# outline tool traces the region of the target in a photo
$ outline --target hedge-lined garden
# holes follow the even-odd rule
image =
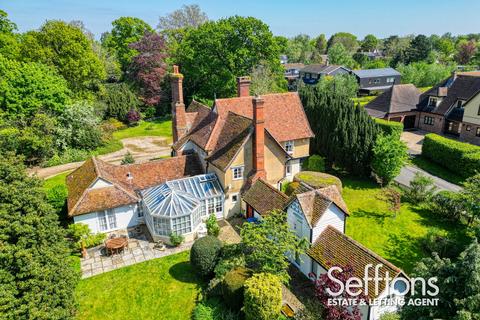
[[[403,123],[394,121],[389,121],[382,119],[374,118],[375,121],[381,130],[385,135],[394,135],[400,137],[402,133],[404,128]]]
[[[425,137],[422,148],[422,156],[466,178],[475,175],[476,172],[480,172],[480,147],[474,145],[453,140],[434,134],[427,134]]]

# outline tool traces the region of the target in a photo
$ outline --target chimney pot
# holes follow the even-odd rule
[[[241,97],[250,96],[250,86],[251,80],[249,76],[244,76],[242,77],[237,77],[237,93],[238,97]]]

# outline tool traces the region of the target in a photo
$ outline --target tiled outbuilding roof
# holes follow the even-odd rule
[[[160,184],[170,180],[191,176],[203,173],[202,167],[196,155],[186,155],[139,164],[123,165],[113,165],[96,158],[92,158],[88,160],[79,168],[66,177],[66,181],[68,192],[68,196],[67,203],[69,216],[73,216],[107,208],[112,208],[131,203],[139,202],[136,191],[140,190]],[[102,179],[105,183],[101,186],[94,188],[90,188],[98,179]]]
[[[321,265],[327,270],[333,266],[338,266],[343,268],[349,266],[353,268],[354,276],[363,279],[365,271],[365,267],[369,264],[374,265],[369,270],[368,274],[372,279],[375,275],[375,266],[379,264],[383,265],[379,270],[379,275],[384,279],[387,271],[392,279],[404,272],[394,265],[375,253],[339,231],[333,227],[329,225],[319,236],[313,245],[307,252],[309,256]],[[375,293],[375,285],[374,281],[369,281],[368,286],[368,298],[373,299],[378,297]],[[385,281],[379,281],[379,295],[385,288]]]
[[[252,206],[260,215],[264,216],[270,211],[277,209],[282,210],[288,198],[285,194],[277,190],[267,182],[260,178],[258,178],[243,196],[243,200],[248,204]]]
[[[371,117],[383,118],[388,114],[416,110],[416,105],[418,104],[421,93],[413,84],[397,84],[399,85],[394,85],[386,91],[364,106],[365,109]]]

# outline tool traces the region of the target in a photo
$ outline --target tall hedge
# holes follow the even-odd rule
[[[276,319],[280,314],[282,303],[282,288],[280,279],[276,276],[268,273],[260,273],[253,276],[245,282],[244,301],[244,307],[243,309],[247,320],[265,320]]]
[[[389,121],[382,119],[380,119],[376,118],[375,121],[380,129],[385,135],[389,135],[393,134],[396,136],[400,137],[403,131],[404,127],[402,123],[400,122],[393,121]]]
[[[480,172],[480,147],[467,143],[465,143],[450,139],[434,134],[427,134],[425,137],[422,148],[422,155],[434,162],[452,171],[465,178],[472,176],[477,172]]]
[[[206,236],[195,241],[190,252],[190,261],[197,273],[204,277],[207,277],[213,274],[213,271],[219,259],[221,252],[222,246],[222,242],[215,237],[211,236]]]

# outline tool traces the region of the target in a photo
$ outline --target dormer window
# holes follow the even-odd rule
[[[292,141],[286,141],[285,144],[285,149],[288,154],[293,154],[294,146],[294,142]]]
[[[456,107],[458,108],[462,108],[464,103],[464,101],[460,100],[458,100],[457,103]]]
[[[438,98],[436,97],[430,96],[429,99],[428,106],[431,107],[436,107],[438,102]]]

